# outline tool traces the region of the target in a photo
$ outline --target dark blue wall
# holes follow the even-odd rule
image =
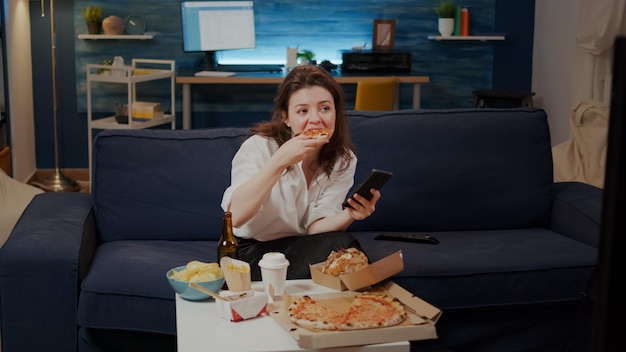
[[[451,108],[472,106],[472,90],[491,88],[529,90],[531,77],[534,0],[467,0],[460,4],[470,9],[470,33],[485,32],[506,32],[506,41],[483,42],[475,41],[428,41],[427,36],[437,34],[437,19],[433,9],[439,0],[343,0],[321,3],[304,3],[300,0],[256,0],[255,7],[257,34],[257,50],[222,53],[221,60],[259,58],[266,61],[284,61],[286,46],[313,49],[317,54],[317,60],[329,59],[334,62],[340,58],[340,51],[365,42],[370,46],[373,18],[396,18],[395,48],[412,52],[415,74],[430,76],[431,82],[422,86],[422,108]],[[87,168],[87,127],[84,65],[121,55],[128,63],[133,58],[154,58],[175,60],[178,67],[193,65],[202,54],[182,52],[179,1],[111,0],[107,1],[75,0],[56,0],[55,14],[57,37],[57,67],[60,164],[63,168]],[[266,86],[236,87],[223,87],[194,89],[194,127],[201,128],[220,126],[247,126],[256,121],[267,118],[275,88]],[[41,18],[39,2],[30,2],[31,12],[36,141],[37,149],[37,169],[54,168],[50,60],[49,17]],[[80,12],[88,5],[99,5],[104,8],[105,16],[113,14],[124,17],[135,13],[145,18],[150,32],[157,32],[153,40],[144,41],[124,40],[78,40],[76,34],[86,33],[86,26]],[[94,91],[94,110],[96,114],[110,115],[115,101],[125,101],[125,87],[104,84]],[[411,88],[402,87],[400,107],[404,109],[411,107]],[[354,86],[344,86],[349,108],[354,98]],[[180,87],[177,87],[177,127],[180,128]]]
[[[492,89],[530,91],[531,89],[534,24],[535,0],[496,0],[496,9],[495,28],[496,32],[503,32],[507,34],[506,40],[494,46],[493,79]]]
[[[74,47],[73,4],[71,0],[55,1],[55,11],[54,15],[56,36],[56,46],[55,50],[56,64],[57,106],[59,153],[59,162],[61,167],[69,168],[88,167],[86,147],[87,149],[86,119],[77,114],[76,74],[74,64],[75,51]],[[34,119],[35,125],[36,153],[36,164],[38,169],[48,169],[54,167],[54,143],[52,77],[50,23],[50,15],[49,2],[45,3],[45,17],[41,17],[41,7],[40,2],[30,1],[31,39],[31,45],[33,72]]]

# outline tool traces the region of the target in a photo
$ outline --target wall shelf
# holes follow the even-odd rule
[[[126,34],[118,35],[94,34],[78,34],[78,39],[106,40],[114,39],[131,40],[149,40],[154,38],[154,34],[145,33],[147,34],[137,35]]]
[[[488,41],[505,40],[505,36],[484,36],[480,35],[482,36],[428,36],[428,39],[433,40],[440,41],[449,40],[482,41]]]

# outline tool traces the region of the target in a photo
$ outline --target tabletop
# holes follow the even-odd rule
[[[219,350],[232,351],[275,351],[279,352],[302,351],[317,351],[300,348],[291,336],[269,316],[263,316],[239,322],[232,322],[220,317],[213,299],[201,301],[187,301],[176,294],[176,308],[178,352],[195,352]],[[391,343],[333,348],[324,348],[323,352],[335,352],[342,351],[353,352],[360,351],[383,352],[407,352],[411,349],[408,341],[400,341]],[[285,292],[291,295],[310,293],[326,293],[337,292],[329,288],[316,284],[311,280],[288,280],[286,285]],[[252,282],[252,289],[256,291],[263,291],[263,286],[261,282]]]

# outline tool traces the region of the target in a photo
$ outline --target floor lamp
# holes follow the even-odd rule
[[[54,0],[50,0],[50,21],[51,43],[52,82],[53,104],[53,118],[54,140],[54,157],[55,165],[54,174],[46,178],[41,182],[37,183],[37,186],[47,191],[62,192],[74,192],[80,190],[80,186],[76,181],[62,174],[59,165],[59,154],[58,131],[57,100],[56,71],[56,55],[55,51],[56,43],[56,37],[54,21]],[[44,0],[41,0],[41,8],[42,12],[41,16],[45,17],[44,4]]]

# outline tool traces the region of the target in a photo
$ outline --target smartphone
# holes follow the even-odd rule
[[[368,200],[370,200],[373,196],[370,191],[371,187],[375,189],[380,190],[385,183],[390,179],[393,173],[388,171],[377,169],[373,169],[371,171],[363,182],[359,184],[355,191],[351,194],[349,198],[351,198],[357,193]],[[343,208],[351,207],[347,200],[343,204]]]

